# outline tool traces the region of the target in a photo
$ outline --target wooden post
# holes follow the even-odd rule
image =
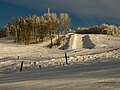
[[[43,66],[39,65],[39,68],[42,69],[42,67]]]
[[[23,60],[21,63],[20,73],[22,71],[23,65]]]
[[[67,53],[65,51],[65,56],[66,64],[68,64],[67,55]]]
[[[17,56],[17,60],[19,60],[19,56]]]

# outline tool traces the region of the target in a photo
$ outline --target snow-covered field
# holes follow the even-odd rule
[[[101,62],[88,62],[80,64],[77,64],[60,67],[52,67],[40,69],[36,69],[29,71],[18,72],[14,73],[6,74],[0,74],[0,90],[120,90],[120,61],[118,60],[111,61],[113,60],[109,61]]]
[[[89,90],[91,87],[91,90],[119,90],[120,88],[120,72],[119,74],[120,68],[120,37],[109,36],[103,35],[95,35],[93,34],[89,35],[71,34],[70,39],[65,43],[59,47],[54,48],[50,49],[46,47],[50,42],[46,42],[39,44],[24,45],[20,45],[14,44],[12,39],[6,38],[1,38],[0,41],[0,90],[25,90],[23,89],[30,90],[34,90],[49,89],[56,90],[63,89],[61,90],[70,89]],[[65,62],[64,53],[67,52],[69,65],[66,65]],[[24,61],[23,68],[23,72],[19,72],[21,63],[21,61]],[[58,48],[64,48],[64,50],[60,49]],[[19,55],[19,60],[18,58]]]

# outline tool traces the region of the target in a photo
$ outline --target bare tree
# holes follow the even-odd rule
[[[60,13],[59,18],[59,23],[60,21],[59,25],[60,23],[60,29],[62,33],[63,31],[65,36],[66,30],[70,27],[70,23],[71,23],[69,15],[66,13]]]
[[[38,16],[34,15],[27,18],[25,18],[21,17],[16,19],[14,18],[12,18],[11,22],[5,26],[5,30],[6,30],[8,36],[14,36],[16,37],[15,41],[17,42],[15,43],[22,43],[27,44],[40,42],[47,38],[49,38],[51,41],[51,48],[53,45],[53,37],[56,31],[57,33],[58,31],[58,40],[59,38],[59,33],[64,31],[64,35],[66,31],[69,28],[70,24],[70,19],[68,14],[66,13],[61,13],[59,17],[59,19],[56,14],[57,13],[50,13],[50,9],[48,9],[48,13],[46,13],[43,15],[42,16]]]

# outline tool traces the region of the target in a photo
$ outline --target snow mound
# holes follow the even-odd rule
[[[112,36],[103,35],[99,34],[101,35],[95,34],[73,34],[73,36],[72,34],[69,40],[69,41],[66,42],[62,47],[62,48],[70,50],[73,49],[88,49],[97,48],[101,48],[112,47],[114,45],[118,44],[120,40],[120,38]]]

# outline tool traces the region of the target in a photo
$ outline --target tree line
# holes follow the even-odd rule
[[[16,18],[18,19],[13,18],[12,17],[11,22],[6,25],[4,29],[5,29],[7,36],[15,36],[15,42],[17,43],[21,43],[26,44],[42,42],[43,41],[49,39],[51,40],[51,48],[53,44],[53,40],[52,42],[55,33],[56,34],[58,35],[58,41],[59,39],[59,35],[61,34],[65,35],[65,34],[67,30],[70,26],[71,20],[70,22],[70,17],[68,13],[60,13],[58,17],[56,13],[52,13],[48,12],[49,13],[44,13],[44,15],[40,16],[34,15],[27,18],[22,17]]]
[[[96,26],[85,28],[77,27],[76,29],[76,33],[83,34],[103,34],[116,36],[120,36],[120,26],[110,25],[106,24],[102,24],[98,26]]]

